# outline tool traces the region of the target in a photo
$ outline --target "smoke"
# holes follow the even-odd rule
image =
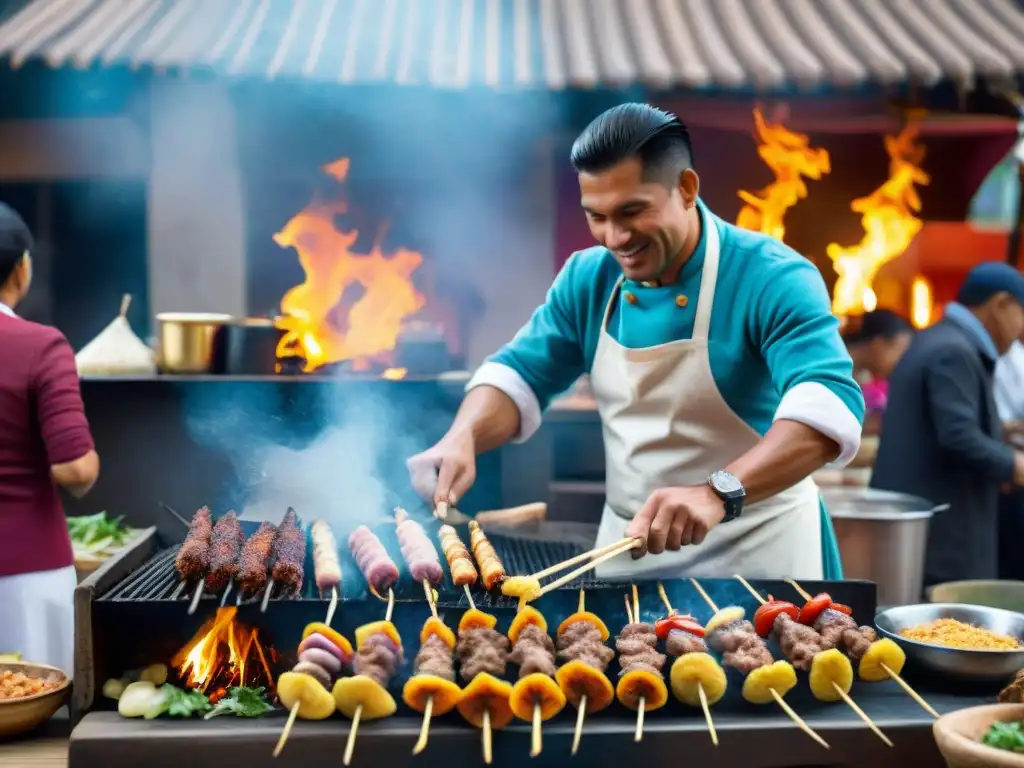
[[[244,521],[279,523],[287,508],[292,506],[306,525],[319,518],[328,521],[340,542],[358,525],[374,526],[390,518],[394,506],[404,506],[415,518],[430,519],[430,512],[413,493],[404,460],[434,443],[450,423],[451,414],[425,403],[414,416],[401,392],[414,393],[419,384],[335,380],[302,382],[272,381],[188,386],[185,407],[187,429],[194,442],[228,458],[235,477],[223,479],[226,491]]]

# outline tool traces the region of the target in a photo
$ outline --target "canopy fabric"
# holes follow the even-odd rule
[[[1016,84],[1024,68],[1024,9],[1014,0],[6,0],[12,12],[5,15],[0,1],[0,55],[16,67],[32,57],[41,57],[54,66],[122,65],[214,70],[225,75],[296,78],[320,82],[415,84],[454,90],[480,86],[498,90],[621,87],[638,84],[657,89],[734,89],[773,92],[785,89],[856,88],[863,85],[932,84],[948,79],[970,89],[983,77],[1003,85]]]

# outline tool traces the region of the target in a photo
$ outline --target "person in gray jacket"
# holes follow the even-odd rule
[[[993,396],[993,376],[996,362],[1024,332],[1024,274],[1004,263],[984,263],[969,271],[956,300],[947,305],[944,318],[934,326],[917,334],[889,379],[888,401],[871,487],[917,495],[951,508],[935,515],[930,524],[925,567],[925,585],[954,580],[996,578],[998,555],[998,509],[1000,488],[1011,484],[1024,485],[1024,454],[1004,443],[1002,423]]]

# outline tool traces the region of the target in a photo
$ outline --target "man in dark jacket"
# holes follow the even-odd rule
[[[993,393],[993,373],[997,360],[1024,331],[1024,275],[1003,263],[984,263],[970,271],[955,301],[947,305],[944,320],[917,335],[889,379],[889,396],[872,484],[876,488],[918,495],[939,504],[949,504],[951,509],[935,514],[930,525],[925,568],[925,585],[961,579],[997,578],[999,489],[1010,484],[1024,485],[1024,455],[1005,444]]]

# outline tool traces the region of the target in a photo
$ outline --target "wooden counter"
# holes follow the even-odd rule
[[[7,741],[0,741],[0,765],[4,768],[66,768],[68,760],[70,725],[67,709],[65,707],[55,715],[51,721],[33,733]]]

